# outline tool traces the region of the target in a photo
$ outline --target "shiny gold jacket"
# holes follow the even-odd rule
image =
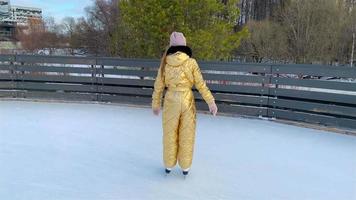
[[[154,91],[152,97],[152,108],[156,109],[161,107],[161,102],[162,94],[165,88],[168,88],[168,90],[177,91],[191,90],[194,85],[198,90],[207,104],[214,102],[214,98],[212,95],[203,78],[199,67],[195,59],[191,58],[185,53],[179,51],[174,54],[166,56],[166,64],[163,71],[163,77],[161,74],[162,69],[159,69],[154,86]]]

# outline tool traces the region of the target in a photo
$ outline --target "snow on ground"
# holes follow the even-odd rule
[[[161,156],[161,124],[160,117],[154,117],[149,108],[136,108],[111,105],[7,101],[0,101],[0,199],[9,200],[89,200],[150,199],[154,200],[173,199],[192,199],[196,200],[223,199],[262,200],[356,200],[356,137],[298,127],[255,119],[221,117],[199,114],[198,119],[196,148],[193,166],[189,177],[184,181],[178,168],[168,177],[164,177]]]

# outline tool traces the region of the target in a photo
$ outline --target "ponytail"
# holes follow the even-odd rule
[[[164,79],[164,75],[166,62],[167,52],[169,48],[170,47],[166,47],[166,49],[163,55],[162,56],[160,64],[160,68],[161,78]]]

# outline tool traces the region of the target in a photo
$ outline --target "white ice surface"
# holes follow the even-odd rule
[[[297,127],[260,120],[224,117],[215,117],[199,114],[195,154],[191,173],[187,179],[183,179],[179,168],[175,168],[171,175],[164,177],[161,156],[161,118],[152,116],[150,109],[126,107],[113,105],[5,101],[0,101],[0,200],[96,200],[143,199],[161,200],[165,199],[194,200],[224,199],[259,200],[356,200],[356,137]]]

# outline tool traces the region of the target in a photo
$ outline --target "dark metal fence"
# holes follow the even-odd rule
[[[200,67],[206,80],[216,99],[220,112],[253,116],[257,116],[306,122],[339,127],[356,128],[356,68],[314,65],[241,64],[230,62],[200,62]],[[144,105],[150,105],[154,80],[159,64],[159,60],[106,58],[41,56],[13,55],[0,55],[0,97],[13,98],[35,98],[85,101],[114,102]],[[197,107],[201,110],[207,110],[207,107],[199,94],[195,90]]]

